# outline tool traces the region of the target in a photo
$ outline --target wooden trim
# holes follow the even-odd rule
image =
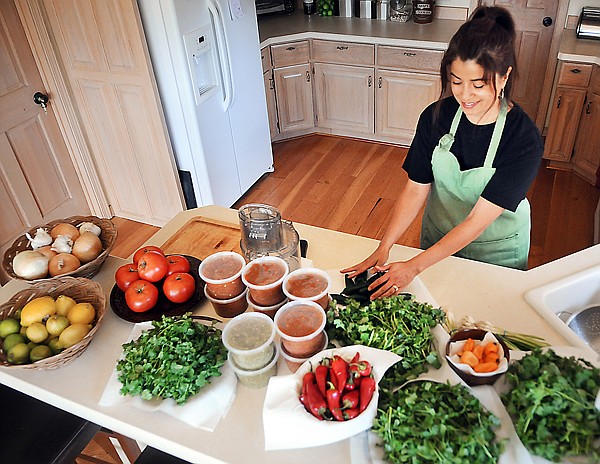
[[[73,105],[68,87],[61,70],[60,64],[54,50],[45,21],[45,13],[38,0],[15,0],[17,9],[47,92],[51,95],[51,103],[54,107],[58,123],[91,212],[95,216],[108,218],[112,217],[111,209],[96,169],[78,117]]]

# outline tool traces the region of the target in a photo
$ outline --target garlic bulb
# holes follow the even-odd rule
[[[82,234],[85,232],[91,232],[95,234],[96,236],[100,236],[101,232],[101,228],[95,224],[91,222],[83,222],[79,227],[80,234]]]
[[[25,234],[28,239],[33,250],[35,250],[44,246],[50,245],[52,242],[52,238],[46,230],[42,228],[38,228],[34,237],[32,238],[30,234],[28,233]]]
[[[58,253],[71,253],[73,242],[69,237],[63,235],[59,235],[54,241],[52,245],[51,250],[55,251]]]

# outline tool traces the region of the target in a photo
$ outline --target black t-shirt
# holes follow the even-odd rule
[[[524,111],[516,103],[507,114],[505,125],[495,158],[492,166],[497,169],[482,193],[482,197],[496,205],[514,212],[519,204],[524,198],[539,169],[543,152],[543,143],[537,127]],[[450,132],[451,124],[459,105],[453,96],[441,100],[438,117],[434,122],[434,110],[437,102],[432,104],[423,111],[418,122],[416,133],[403,166],[410,179],[418,183],[427,184],[434,181],[431,162],[434,149],[442,136]],[[462,170],[483,166],[492,135],[495,123],[480,125],[472,124],[463,113],[457,129],[451,151],[456,157]]]

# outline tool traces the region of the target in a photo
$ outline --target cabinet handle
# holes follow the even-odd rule
[[[310,72],[308,71],[306,71],[306,78],[307,82],[310,82]]]
[[[404,52],[403,55],[409,57],[417,56],[416,55],[416,53],[414,52]]]
[[[296,49],[296,47],[294,46],[290,46],[285,49],[288,51],[292,51]]]
[[[370,88],[372,85],[372,77],[370,74],[368,77],[368,87]]]
[[[269,77],[269,88],[272,90],[276,89],[275,88],[274,79],[272,76],[270,79]]]
[[[378,80],[378,88],[381,89],[382,87],[382,77],[379,77]]]
[[[557,109],[560,108],[562,96],[559,96],[557,102]]]
[[[574,68],[569,71],[574,74],[578,74],[582,72],[581,71],[579,68]]]
[[[346,50],[350,47],[346,46],[337,46],[336,48],[339,50]]]
[[[586,106],[586,110],[585,112],[588,116],[591,112],[591,106],[592,102],[590,101],[589,101]]]

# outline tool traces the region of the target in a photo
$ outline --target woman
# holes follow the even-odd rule
[[[539,131],[521,108],[510,100],[511,87],[516,74],[514,21],[507,10],[499,7],[479,7],[452,38],[441,62],[442,93],[450,87],[453,96],[443,98],[426,108],[419,119],[415,137],[403,166],[409,178],[396,203],[389,225],[377,249],[365,261],[340,271],[350,277],[372,268],[386,273],[371,285],[373,299],[396,294],[410,283],[419,273],[448,256],[453,255],[519,269],[526,269],[529,249],[530,223],[529,204],[525,196],[539,169],[543,148]],[[390,249],[416,217],[426,201],[421,233],[421,246],[425,251],[407,261],[386,264]]]

